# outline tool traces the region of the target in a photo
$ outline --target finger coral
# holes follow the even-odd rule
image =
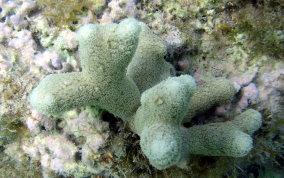
[[[33,92],[30,97],[30,102],[35,109],[45,114],[54,114],[74,108],[86,105],[97,105],[122,118],[129,117],[138,108],[140,95],[138,88],[130,78],[126,76],[126,68],[132,57],[137,47],[138,39],[140,28],[137,21],[131,20],[126,20],[118,25],[114,24],[106,26],[90,25],[86,25],[79,30],[79,40],[80,46],[79,51],[81,58],[82,72],[60,74],[47,76]]]
[[[194,79],[188,75],[184,75],[179,77],[172,77],[165,80],[153,87],[147,90],[142,95],[141,100],[141,104],[134,117],[131,129],[140,135],[141,139],[140,143],[143,151],[149,159],[151,164],[160,169],[165,168],[179,161],[181,157],[182,147],[182,141],[180,133],[181,123],[186,113],[189,106],[189,99],[195,90],[196,87]]]
[[[187,153],[194,154],[199,154],[211,156],[226,156],[241,157],[246,155],[252,148],[252,140],[251,136],[254,132],[260,128],[261,124],[261,115],[259,112],[252,109],[248,109],[236,117],[232,121],[228,121],[223,123],[214,123],[203,125],[198,126],[194,126],[188,129],[183,129],[182,133],[185,144],[187,148],[185,149]]]
[[[241,114],[231,121],[194,126],[186,129],[182,124],[188,121],[196,115],[209,109],[214,106],[219,105],[231,100],[236,91],[233,85],[226,79],[215,79],[203,85],[196,87],[195,81],[190,75],[182,75],[174,78],[171,65],[162,60],[166,52],[165,46],[161,40],[151,32],[145,24],[132,19],[125,19],[121,23],[102,26],[89,24],[82,27],[78,32],[79,40],[79,52],[81,59],[82,72],[77,72],[61,74],[52,74],[43,79],[30,95],[30,103],[34,109],[44,114],[51,115],[57,114],[74,108],[86,106],[97,106],[121,118],[127,123],[131,130],[138,134],[141,138],[140,143],[143,152],[147,157],[152,165],[158,169],[164,169],[177,164],[190,154],[198,154],[214,156],[227,156],[240,157],[246,155],[252,148],[252,140],[251,136],[261,125],[261,114],[254,110],[248,110]]]

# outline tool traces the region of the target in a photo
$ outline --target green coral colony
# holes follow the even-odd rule
[[[192,154],[198,154],[212,156],[224,156],[241,157],[247,155],[252,148],[252,134],[260,128],[262,122],[260,113],[252,109],[248,109],[231,121],[201,125],[196,125],[189,128],[184,127],[183,123],[188,122],[196,115],[214,106],[230,101],[236,92],[235,86],[227,80],[222,78],[217,78],[198,86],[190,75],[173,76],[173,67],[163,59],[166,52],[166,48],[162,40],[152,33],[146,25],[133,19],[127,19],[118,24],[112,24],[103,26],[90,24],[84,26],[78,31],[79,41],[79,51],[81,59],[82,72],[78,72],[59,74],[52,74],[43,79],[30,95],[30,102],[33,108],[46,115],[55,115],[74,108],[86,106],[97,106],[123,119],[132,130],[140,136],[140,144],[143,152],[147,157],[152,165],[158,169],[164,169],[178,164]]]

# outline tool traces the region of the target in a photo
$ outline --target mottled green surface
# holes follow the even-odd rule
[[[124,177],[245,177],[267,177],[283,175],[283,94],[283,76],[279,75],[283,65],[283,10],[284,4],[282,0],[238,1],[223,0],[211,1],[160,0],[156,1],[143,0],[134,2],[137,9],[131,8],[135,13],[135,18],[143,21],[160,37],[164,40],[168,40],[168,34],[179,34],[169,39],[178,42],[173,44],[165,43],[157,57],[164,55],[165,45],[167,49],[166,60],[174,64],[178,74],[198,74],[209,78],[216,77],[224,77],[230,79],[237,76],[246,79],[250,73],[256,73],[251,83],[255,84],[260,93],[260,102],[249,101],[248,108],[253,108],[261,112],[263,119],[263,124],[260,130],[253,135],[254,141],[252,151],[246,156],[242,158],[203,156],[198,155],[192,156],[176,167],[160,171],[152,167],[141,151],[138,136],[125,128],[123,122],[106,113],[98,117],[108,121],[110,125],[106,132],[110,134],[106,144],[98,152],[92,153],[92,161],[104,170],[98,175]],[[0,50],[1,94],[1,113],[7,113],[1,117],[1,128],[12,128],[10,131],[5,129],[0,133],[2,141],[0,169],[1,173],[5,177],[40,177],[44,175],[48,177],[60,177],[58,173],[47,172],[41,169],[40,161],[34,160],[23,152],[19,144],[34,146],[29,140],[36,138],[27,128],[26,124],[27,120],[39,119],[31,117],[27,100],[27,96],[30,91],[22,93],[26,85],[15,85],[15,81],[25,83],[36,73],[38,78],[32,78],[32,87],[36,86],[37,81],[45,75],[52,73],[73,72],[81,71],[76,48],[62,48],[58,35],[62,32],[58,29],[69,28],[76,31],[82,24],[80,18],[92,15],[90,23],[102,23],[101,18],[104,12],[112,12],[111,17],[115,16],[113,22],[119,22],[129,15],[127,9],[128,0],[119,0],[118,6],[122,9],[110,7],[110,1],[91,1],[99,4],[97,8],[91,6],[81,9],[65,9],[73,4],[66,5],[64,0],[61,4],[52,4],[47,8],[49,2],[43,2],[45,8],[41,9],[37,7],[22,17],[28,20],[27,30],[31,31],[37,46],[35,53],[54,49],[63,56],[62,60],[68,63],[64,69],[47,71],[39,65],[34,63],[34,58],[26,58],[32,50],[12,49],[19,54],[14,54],[8,45],[11,39],[16,38],[12,35],[0,43],[5,48]],[[240,89],[225,113],[214,113],[215,108],[195,116],[189,125],[195,127],[213,122],[221,122],[231,120],[238,114],[236,110],[239,100],[243,97],[245,84]],[[72,136],[72,132],[62,132],[62,126],[71,121],[73,117],[63,116],[47,118],[57,123],[55,128],[44,130],[45,125],[40,122],[41,132],[48,136],[56,134],[65,134],[74,145],[84,141],[85,135],[80,137]],[[12,27],[14,35],[24,29],[14,28],[7,17],[21,12],[20,6],[29,0],[16,2],[17,7],[10,9],[2,6],[1,17],[1,24],[6,21],[6,25]],[[25,69],[26,78],[22,78],[14,73],[8,75],[4,74],[11,70],[9,64],[21,64],[19,68],[30,67],[30,71]],[[92,175],[85,169],[81,169],[77,175]],[[179,65],[179,61],[188,62],[183,70]],[[61,15],[53,16],[56,20],[52,22],[52,14],[64,14],[66,11],[66,16]],[[12,150],[9,157],[3,151]],[[77,6],[74,0],[76,8],[83,7],[85,2]],[[76,163],[81,164],[82,160],[78,159]],[[264,79],[269,80],[270,81],[264,84]],[[7,78],[11,78],[7,85]],[[83,112],[79,109],[75,113]],[[265,92],[267,97],[262,98]],[[83,134],[81,129],[78,134]],[[83,146],[79,144],[78,149]],[[65,39],[64,43],[69,41]],[[12,142],[17,144],[8,144]]]

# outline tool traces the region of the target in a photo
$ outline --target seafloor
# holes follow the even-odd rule
[[[269,178],[284,177],[284,38],[284,0],[119,0],[0,0],[0,152],[0,178],[32,177],[36,178],[45,177],[205,177],[229,177],[250,178],[265,177]],[[164,40],[167,46],[167,54],[164,58],[176,68],[176,75],[191,74],[197,82],[215,77],[224,77],[239,86],[239,90],[230,103],[212,108],[207,112],[196,117],[189,125],[204,124],[210,122],[222,122],[249,108],[253,108],[261,113],[263,122],[261,127],[253,136],[253,148],[249,154],[241,158],[194,155],[184,164],[159,171],[149,164],[139,145],[139,137],[129,130],[120,119],[103,110],[95,108],[79,108],[57,116],[46,116],[32,109],[28,101],[29,94],[47,74],[81,71],[76,32],[82,25],[90,23],[103,24],[118,23],[126,18],[134,18],[147,24],[154,33]]]

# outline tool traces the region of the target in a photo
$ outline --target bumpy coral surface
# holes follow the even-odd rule
[[[136,21],[131,20],[127,20],[119,25],[112,25],[101,27],[94,25],[86,25],[79,30],[80,54],[82,59],[81,63],[83,71],[79,73],[71,73],[51,75],[44,79],[38,87],[33,92],[30,97],[33,107],[39,111],[46,114],[53,114],[73,108],[85,105],[97,105],[110,111],[121,118],[129,117],[137,108],[139,104],[139,92],[137,87],[132,80],[125,76],[125,70],[137,46],[140,29]],[[59,95],[60,91],[65,94]]]
[[[89,177],[97,176],[112,177],[279,177],[283,174],[284,111],[283,38],[283,2],[279,0],[246,1],[242,0],[231,1],[227,0],[210,1],[206,0],[193,1],[179,0],[89,0],[85,1],[77,0],[48,1],[36,0],[0,0],[0,153],[0,176],[5,177]],[[138,43],[124,70],[124,76],[132,81],[138,90],[137,104],[126,119],[95,101],[90,107],[85,104],[74,105],[73,99],[67,107],[58,107],[61,113],[43,114],[31,108],[28,99],[32,90],[38,82],[48,75],[76,73],[84,73],[85,69],[81,64],[84,60],[81,54],[83,43],[79,44],[80,35],[78,31],[83,25],[91,23],[97,29],[106,29],[119,24],[102,27],[100,26],[120,22],[126,18],[137,18],[139,26]],[[96,45],[87,49],[103,49],[94,53],[107,56],[110,51],[102,46],[109,43],[101,41],[110,34],[102,34]],[[109,72],[118,72],[113,65],[110,70],[91,79],[108,76]],[[118,106],[117,112],[125,112],[129,106],[126,102]],[[60,98],[68,97],[63,90],[59,90]],[[116,62],[115,58],[99,58],[108,61]],[[257,130],[262,119],[262,127]]]
[[[73,108],[88,105],[96,106],[108,111],[130,123],[130,128],[140,136],[142,150],[148,158],[153,166],[159,169],[164,169],[179,163],[185,156],[194,153],[208,155],[229,156],[240,157],[246,155],[252,148],[252,140],[250,135],[261,126],[261,115],[256,111],[252,110],[244,113],[230,123],[219,123],[186,129],[182,125],[185,116],[189,112],[188,120],[198,113],[208,109],[215,105],[221,104],[231,99],[235,91],[234,86],[225,79],[217,79],[206,85],[201,87],[195,92],[196,88],[194,79],[186,74],[178,77],[170,77],[170,67],[161,57],[163,53],[155,43],[150,43],[153,48],[145,41],[154,35],[150,32],[144,24],[132,19],[127,19],[118,24],[112,24],[104,26],[92,25],[85,25],[79,31],[79,50],[82,61],[82,72],[50,75],[40,82],[39,86],[35,88],[30,97],[30,101],[33,108],[45,114],[56,114]],[[215,138],[205,146],[203,142],[207,143],[208,136],[211,132],[215,134]],[[223,137],[226,137],[226,141],[219,145]],[[142,93],[141,99],[139,103],[140,94],[139,89]],[[183,145],[190,145],[191,150]],[[156,72],[153,76],[146,74]],[[154,55],[148,57],[149,53]]]

